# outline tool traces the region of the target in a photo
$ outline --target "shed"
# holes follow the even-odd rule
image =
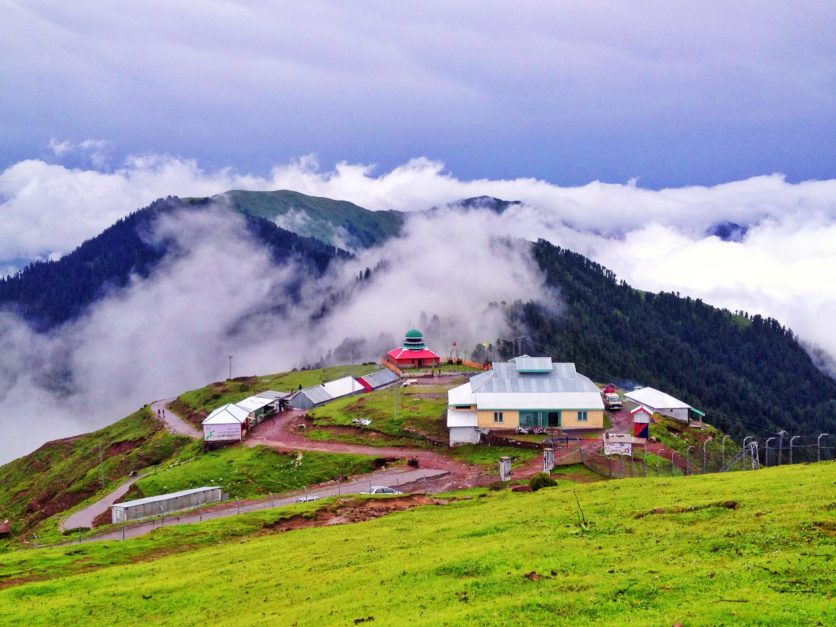
[[[649,426],[652,420],[652,414],[654,413],[643,405],[640,405],[630,412],[633,420],[634,437],[647,439],[649,436]]]
[[[301,389],[293,395],[290,400],[293,408],[298,409],[310,409],[325,403],[329,401],[333,398],[322,385],[317,385]]]
[[[248,411],[234,404],[226,404],[214,410],[202,423],[204,434],[204,442],[223,442],[240,441],[249,427],[248,420]]]
[[[267,398],[257,395],[243,399],[235,404],[246,411],[251,425],[257,425],[266,418],[278,412],[278,404],[275,399]]]
[[[643,405],[654,413],[658,413],[684,422],[688,421],[690,413],[692,409],[690,405],[663,392],[650,387],[646,387],[634,391],[625,393],[625,397],[630,400],[639,405]]]
[[[160,515],[197,506],[205,503],[220,501],[223,497],[221,487],[200,487],[171,493],[128,501],[111,505],[112,522],[116,523],[129,521],[150,516]]]

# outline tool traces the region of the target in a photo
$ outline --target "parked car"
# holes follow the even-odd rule
[[[297,502],[303,503],[308,502],[312,502],[320,500],[321,496],[311,495],[303,495],[297,498]]]
[[[370,494],[402,494],[399,490],[386,486],[372,486],[369,490],[363,493]]]

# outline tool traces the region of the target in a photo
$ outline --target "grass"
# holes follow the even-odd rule
[[[136,483],[131,497],[149,496],[203,486],[219,486],[233,498],[245,498],[290,491],[334,479],[338,477],[372,472],[375,468],[374,458],[368,456],[311,452],[290,453],[277,451],[263,446],[234,446],[204,453],[199,443],[194,443],[179,459],[156,470]]]
[[[535,449],[526,449],[507,446],[493,446],[466,444],[448,448],[445,452],[454,459],[487,468],[496,469],[500,457],[507,456],[512,458],[512,467],[520,466],[534,458],[542,455],[542,451]]]
[[[308,412],[316,426],[352,426],[352,421],[357,418],[371,419],[371,424],[357,429],[358,437],[365,431],[372,431],[393,437],[419,439],[426,438],[447,439],[445,418],[447,405],[446,389],[439,386],[411,386],[398,389],[398,414],[395,418],[395,391],[391,388],[374,391],[370,393],[338,399]],[[371,439],[367,443],[377,443],[380,441]]]
[[[171,435],[165,431],[147,406],[103,429],[76,437],[47,443],[36,451],[0,467],[0,518],[12,521],[13,536],[37,533],[42,543],[59,537],[57,514],[71,510],[108,492],[123,481],[131,471],[139,470],[172,458],[190,439]]]
[[[258,522],[219,520],[211,542],[168,556],[203,533],[204,526],[160,531],[182,534],[176,539],[154,534],[137,541],[6,554],[0,571],[9,586],[0,591],[0,616],[5,624],[110,623],[224,624],[450,624],[497,625],[535,623],[567,625],[658,624],[833,624],[836,620],[832,561],[836,553],[836,525],[832,492],[835,464],[823,463],[732,474],[559,485],[530,494],[502,492],[477,495],[442,506],[423,507],[358,524],[319,527],[266,536],[258,533]],[[46,581],[12,584],[40,568],[51,576]],[[233,524],[248,524],[254,536],[225,531]],[[149,547],[152,542],[162,543],[157,554]]]
[[[302,370],[262,376],[243,377],[214,383],[182,394],[170,404],[171,409],[193,424],[198,425],[211,411],[224,404],[237,402],[254,394],[268,390],[293,392],[302,387],[308,387],[351,375],[360,376],[380,369],[380,365],[370,364],[363,364],[354,366],[349,365],[310,370]]]

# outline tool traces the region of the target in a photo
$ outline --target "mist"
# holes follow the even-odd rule
[[[542,280],[523,243],[498,236],[500,217],[488,212],[468,213],[451,208],[432,216],[416,215],[407,223],[402,236],[349,261],[334,262],[324,276],[315,277],[297,263],[275,264],[266,250],[249,236],[241,217],[217,205],[209,210],[183,210],[158,218],[151,240],[172,242],[169,253],[147,279],[134,277],[127,286],[93,305],[84,317],[49,334],[37,334],[9,313],[0,318],[0,342],[4,348],[0,368],[5,384],[0,397],[0,463],[19,456],[47,441],[104,426],[155,400],[170,397],[227,377],[227,354],[233,353],[233,376],[279,372],[319,363],[379,360],[382,352],[398,345],[408,327],[424,325],[430,345],[441,354],[449,354],[454,341],[466,355],[475,344],[507,333],[501,302],[535,299],[544,292]],[[287,286],[301,276],[304,280],[300,300],[284,303]],[[357,280],[368,268],[375,268],[367,279]],[[272,305],[280,300],[286,306],[279,312]],[[324,303],[332,303],[324,315],[320,315]]]

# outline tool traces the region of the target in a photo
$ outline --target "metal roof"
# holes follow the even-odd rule
[[[292,394],[289,392],[267,390],[256,395],[257,397],[266,398],[273,400],[288,398]]]
[[[333,398],[322,385],[317,385],[315,386],[307,387],[294,394],[292,398],[294,398],[299,395],[304,395],[315,405],[321,404],[331,400]]]
[[[274,399],[258,396],[252,396],[237,402],[236,405],[242,408],[249,413],[256,411],[274,402],[276,400]]]
[[[493,370],[483,373],[472,378],[470,382],[474,392],[482,394],[487,393],[576,393],[587,392],[599,395],[600,391],[591,380],[577,372],[573,363],[553,363],[550,372],[522,372],[518,370],[514,362],[499,362],[494,364]]]
[[[477,405],[479,410],[544,409],[604,409],[599,389],[591,380],[577,372],[573,363],[552,363],[550,358],[525,358],[537,360],[547,360],[552,367],[548,372],[522,372],[517,367],[517,362],[496,362],[492,370],[473,376],[468,383],[448,391],[448,406]]]
[[[342,378],[324,383],[322,386],[329,395],[333,398],[337,398],[359,392],[364,390],[363,386],[351,376],[347,376]]]
[[[166,494],[142,498],[111,505],[111,507],[128,507],[142,505],[156,502],[160,502],[187,495],[212,490],[221,489],[217,486],[205,486],[207,487],[194,488]]]
[[[233,404],[226,404],[214,410],[201,424],[229,424],[236,423],[240,424],[247,420],[249,412],[245,409]]]
[[[691,408],[688,404],[659,390],[650,387],[646,387],[634,391],[625,393],[625,397],[653,409],[666,409]]]
[[[399,376],[387,368],[359,377],[371,387],[375,389],[391,383],[398,380]]]

